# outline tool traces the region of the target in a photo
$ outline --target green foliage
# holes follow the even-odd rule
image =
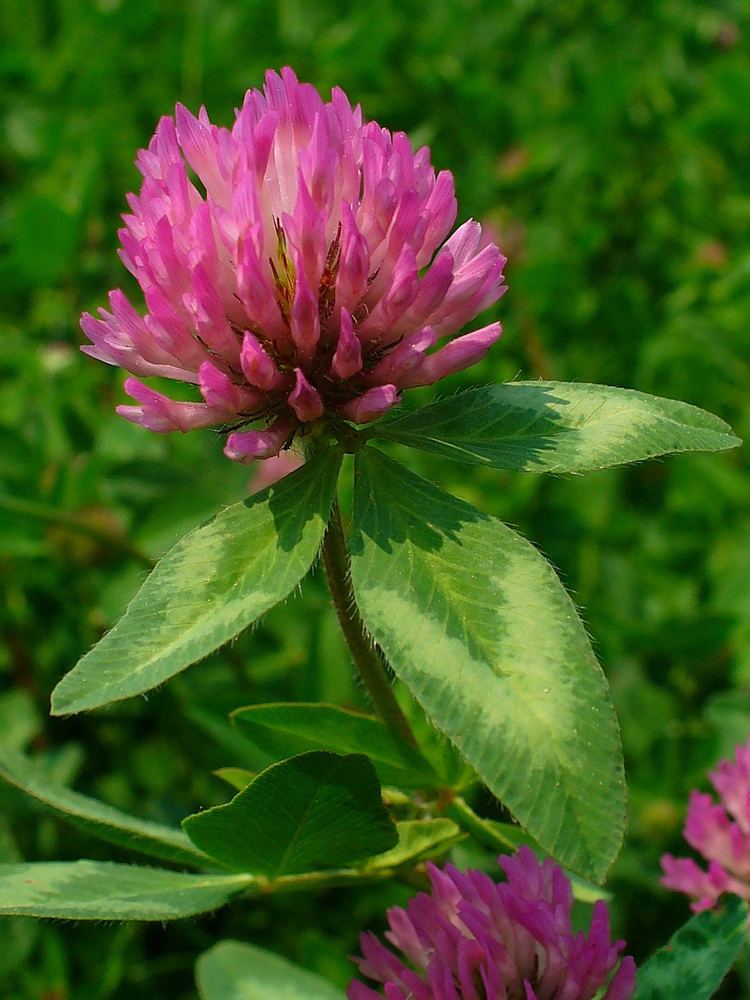
[[[85,920],[128,920],[161,921],[182,918],[215,909],[252,884],[252,877],[244,875],[187,874],[159,869],[84,860],[74,862],[0,865],[0,915],[30,915],[40,917]]]
[[[748,335],[750,308],[750,197],[747,192],[750,10],[744,1],[563,4],[386,0],[318,3],[220,0],[0,3],[0,176],[4,196],[0,222],[0,744],[28,748],[51,775],[127,812],[172,827],[187,813],[223,801],[227,787],[209,775],[227,764],[257,772],[272,762],[225,720],[238,705],[321,701],[366,711],[318,574],[249,631],[148,697],[119,702],[106,711],[49,721],[49,693],[62,674],[115,623],[154,562],[185,532],[248,494],[254,470],[227,462],[211,432],[159,436],[128,425],[111,411],[123,398],[119,372],[79,356],[79,312],[104,304],[109,287],[134,288],[114,252],[125,194],[139,183],[132,159],[177,99],[228,124],[246,86],[257,86],[266,67],[290,64],[322,90],[341,84],[369,117],[430,144],[435,164],[456,173],[460,222],[471,216],[494,224],[508,257],[508,294],[488,319],[502,319],[505,335],[484,363],[442,385],[439,394],[514,378],[607,383],[685,400],[720,414],[747,440],[750,431]],[[679,835],[687,794],[717,759],[750,733],[750,712],[742,700],[750,679],[750,483],[745,449],[721,456],[687,456],[579,477],[522,477],[410,450],[409,467],[517,528],[550,557],[580,607],[609,678],[622,729],[630,791],[628,841],[609,884],[615,927],[639,961],[684,920],[685,900],[657,889],[659,853],[685,850]],[[220,938],[252,938],[345,988],[359,929],[381,926],[385,906],[402,904],[412,889],[395,882],[265,900],[162,927],[2,920],[0,995],[22,999],[128,1000],[141,996],[193,998],[192,958]],[[7,786],[0,791],[9,862],[89,855],[98,845]],[[721,1000],[747,995],[750,978],[740,967],[723,984]],[[478,789],[476,808],[500,821],[509,818]],[[408,407],[434,399],[430,389],[406,393]],[[427,725],[415,708],[413,724],[421,739]]]
[[[312,751],[275,764],[263,772],[228,803],[191,816],[183,821],[183,827],[193,843],[225,867],[277,879],[283,876],[342,867],[353,861],[388,850],[397,843],[397,832],[382,804],[377,776],[370,760],[363,754],[338,755],[330,752]]]
[[[596,385],[538,382],[524,383],[515,382],[466,391],[374,428],[371,434],[466,463],[525,472],[579,473],[682,451],[715,451],[736,447],[741,443],[726,423],[714,415],[687,404],[628,390]]]
[[[21,690],[7,691],[0,698],[0,747],[12,749],[23,746],[37,735],[41,727],[41,721],[33,703],[27,693]]]
[[[196,979],[201,1000],[281,1000],[344,1000],[344,995],[322,979],[296,967],[279,956],[247,944],[235,941],[221,941],[213,947],[199,959],[196,969]]]
[[[380,871],[392,871],[406,865],[414,865],[426,859],[435,859],[444,854],[465,836],[461,829],[450,819],[436,819],[412,820],[397,824],[398,842],[395,847],[367,861],[361,869],[365,874]]]
[[[582,875],[602,879],[619,850],[624,826],[624,786],[617,725],[602,674],[574,608],[550,566],[533,547],[500,522],[430,485],[369,447],[357,454],[352,570],[354,590],[367,627],[435,726],[449,737],[487,785],[545,849]]]
[[[253,779],[255,775],[252,772],[242,768],[232,767],[218,768],[214,773],[218,777],[229,784],[232,787],[239,791],[243,790]]]
[[[138,819],[92,798],[76,793],[54,781],[44,770],[22,755],[13,751],[0,749],[0,777],[40,802],[45,808],[62,817],[91,835],[125,848],[169,861],[201,867],[208,861],[205,855],[195,849],[189,840],[181,831],[158,824]]]
[[[681,1000],[710,1000],[733,964],[747,938],[748,909],[745,902],[736,897],[727,897],[718,911],[706,911],[694,917],[678,930],[666,945],[655,953],[638,971],[637,988],[633,1000],[657,1000],[679,996]]]
[[[236,710],[231,717],[239,729],[266,752],[280,759],[288,754],[323,748],[343,753],[364,753],[373,761],[382,782],[405,788],[431,787],[437,784],[437,777],[427,762],[412,748],[396,739],[379,719],[330,705],[312,704],[280,704],[250,706]]]
[[[234,505],[186,536],[163,558],[130,605],[124,617],[53,691],[52,712],[59,715],[93,708],[152,689],[229,640],[290,593],[308,571],[320,547],[336,483],[341,458],[334,452],[329,452],[308,463],[292,475],[245,502]]]

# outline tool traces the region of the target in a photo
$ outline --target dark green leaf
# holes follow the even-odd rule
[[[397,843],[396,829],[383,806],[377,776],[371,761],[362,754],[341,755],[316,751],[291,758],[269,767],[228,803],[191,816],[182,822],[185,832],[197,846],[226,867],[272,878],[344,866],[349,863],[389,849]]]
[[[231,715],[234,721],[245,735],[266,752],[282,757],[315,749],[326,749],[341,753],[363,753],[371,758],[383,783],[408,787],[422,787],[434,784],[438,779],[429,764],[411,747],[392,736],[379,719],[330,705],[308,703],[296,704],[281,703],[246,707],[237,710]]]
[[[124,617],[61,681],[53,693],[52,710],[56,716],[101,706],[148,690],[165,681],[234,637],[271,607],[287,596],[307,573],[321,545],[341,461],[338,453],[330,449],[270,488],[217,514],[210,522],[189,533],[160,561],[128,608]]]
[[[215,909],[252,884],[252,877],[237,875],[189,874],[145,867],[84,860],[70,863],[46,862],[27,864],[0,865],[0,915],[29,915],[39,917],[72,919],[161,921],[180,918]]]
[[[273,757],[248,740],[222,715],[218,715],[211,711],[200,708],[193,704],[188,704],[185,708],[185,716],[214,743],[225,752],[235,765],[257,773],[276,761]]]
[[[396,672],[437,727],[449,737],[495,795],[501,799],[545,850],[588,878],[601,879],[618,852],[624,827],[624,783],[617,725],[604,678],[573,605],[551,567],[530,544],[497,520],[430,485],[369,447],[357,455],[352,566],[353,587],[365,622]]]
[[[734,962],[747,938],[748,909],[746,904],[737,897],[728,897],[722,901],[721,908],[716,911],[706,911],[695,916],[674,934],[666,946],[657,951],[638,971],[637,986],[634,1000],[663,1000],[674,997],[680,1000],[710,1000]]]
[[[182,831],[136,818],[97,800],[75,792],[51,780],[44,771],[27,758],[13,751],[0,748],[0,777],[34,798],[52,812],[94,836],[122,847],[166,860],[202,867],[211,861],[196,849]]]
[[[538,381],[509,383],[475,389],[444,399],[388,423],[378,424],[372,434],[463,462],[529,472],[580,472],[642,460],[673,452],[726,450],[742,443],[724,421],[712,414],[682,402],[624,389],[597,385]]]
[[[296,967],[276,954],[236,941],[221,941],[198,959],[196,967],[196,979],[201,1000],[344,1000],[344,995],[331,985],[308,971]]]

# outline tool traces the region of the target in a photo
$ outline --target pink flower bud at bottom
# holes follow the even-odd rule
[[[750,901],[750,741],[736,748],[733,760],[723,759],[709,776],[721,801],[717,804],[709,794],[693,791],[690,796],[684,830],[684,836],[689,845],[703,856],[708,865],[704,869],[691,858],[678,858],[666,853],[661,860],[664,874],[660,882],[666,887],[685,894],[690,898],[692,911],[697,912],[714,907],[723,893],[733,893]]]
[[[625,942],[611,942],[607,904],[596,902],[589,932],[575,932],[572,923],[573,896],[569,879],[551,859],[540,863],[532,851],[524,846],[512,857],[499,858],[508,882],[497,884],[480,871],[461,872],[450,864],[442,870],[428,864],[431,892],[418,894],[405,909],[395,908],[388,912],[389,931],[386,935],[391,949],[370,933],[361,935],[362,958],[356,960],[363,977],[379,985],[372,987],[356,981],[349,986],[348,1000],[490,1000],[594,1000],[630,1000],[635,988],[635,963],[631,957],[619,958]]]

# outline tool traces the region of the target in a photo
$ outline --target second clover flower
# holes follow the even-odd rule
[[[349,985],[348,1000],[523,1000],[630,1000],[635,989],[635,965],[631,957],[621,957],[624,941],[611,941],[607,906],[603,901],[596,902],[589,934],[572,930],[572,886],[561,869],[550,859],[540,863],[530,848],[522,846],[515,856],[498,859],[508,879],[499,885],[480,871],[461,872],[449,864],[444,870],[428,864],[432,892],[418,894],[405,909],[394,908],[388,912],[389,930],[385,936],[392,948],[387,947],[371,934],[361,935],[363,957],[356,960],[362,975],[376,984],[374,988],[356,980]]]
[[[667,853],[662,858],[662,884],[668,888],[684,893],[692,899],[691,908],[696,912],[714,907],[724,893],[733,893],[750,901],[750,740],[745,746],[737,746],[733,760],[723,759],[709,777],[721,800],[717,804],[710,795],[695,790],[691,793],[683,835],[689,845],[701,854],[707,863],[705,870],[691,858],[679,858]]]
[[[367,123],[338,88],[328,103],[287,69],[267,74],[264,89],[249,91],[231,129],[214,126],[202,109],[197,119],[179,104],[174,118],[163,117],[148,148],[136,160],[144,179],[139,195],[129,195],[130,211],[120,232],[122,260],[142,287],[148,312],[142,317],[119,289],[110,294],[110,308],[80,322],[91,343],[84,351],[139,376],[156,376],[197,385],[203,401],[178,401],[130,377],[124,386],[137,405],[117,407],[123,417],[160,433],[215,425],[229,432],[224,453],[239,462],[274,456],[308,425],[327,417],[365,424],[380,417],[398,401],[400,390],[430,383],[478,362],[502,333],[498,323],[449,339],[503,294],[503,256],[495,244],[484,245],[480,224],[468,220],[448,238],[457,214],[452,174],[433,171],[427,147],[414,152],[407,136]]]

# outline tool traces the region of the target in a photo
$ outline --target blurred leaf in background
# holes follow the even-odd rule
[[[239,0],[6,0],[0,7],[0,399],[0,743],[31,755],[53,780],[149,820],[174,826],[185,813],[225,801],[227,786],[211,773],[226,766],[260,770],[269,758],[226,718],[239,706],[297,701],[365,708],[319,579],[268,614],[257,627],[155,694],[76,719],[48,719],[50,691],[119,616],[153,561],[186,531],[248,493],[253,472],[226,461],[212,432],[161,438],[129,425],[112,413],[122,394],[119,374],[79,355],[78,314],[103,303],[108,289],[133,283],[114,253],[125,192],[136,188],[135,153],[178,99],[225,122],[266,68],[289,64],[323,91],[340,84],[370,117],[432,147],[433,161],[456,174],[461,216],[491,222],[509,259],[504,338],[483,365],[454,378],[447,391],[514,377],[597,382],[678,398],[720,414],[746,441],[750,433],[750,192],[747,187],[750,11],[741,0],[702,5],[666,0],[636,7],[621,0],[553,5],[531,0],[349,3]],[[509,522],[550,556],[580,606],[613,689],[622,730],[630,784],[630,834],[610,885],[617,927],[639,959],[685,921],[684,903],[657,888],[659,853],[677,845],[688,790],[750,727],[750,492],[747,451],[718,456],[679,456],[639,467],[545,480],[485,468],[466,468],[411,451],[407,461],[413,470]],[[267,946],[343,988],[358,929],[377,922],[411,890],[391,884],[281,900],[168,926],[33,925],[14,920],[0,962],[0,994],[32,1000],[194,996],[193,959],[222,938]],[[128,860],[65,827],[12,789],[1,787],[2,860]],[[750,988],[736,972],[722,994],[731,1000]]]

